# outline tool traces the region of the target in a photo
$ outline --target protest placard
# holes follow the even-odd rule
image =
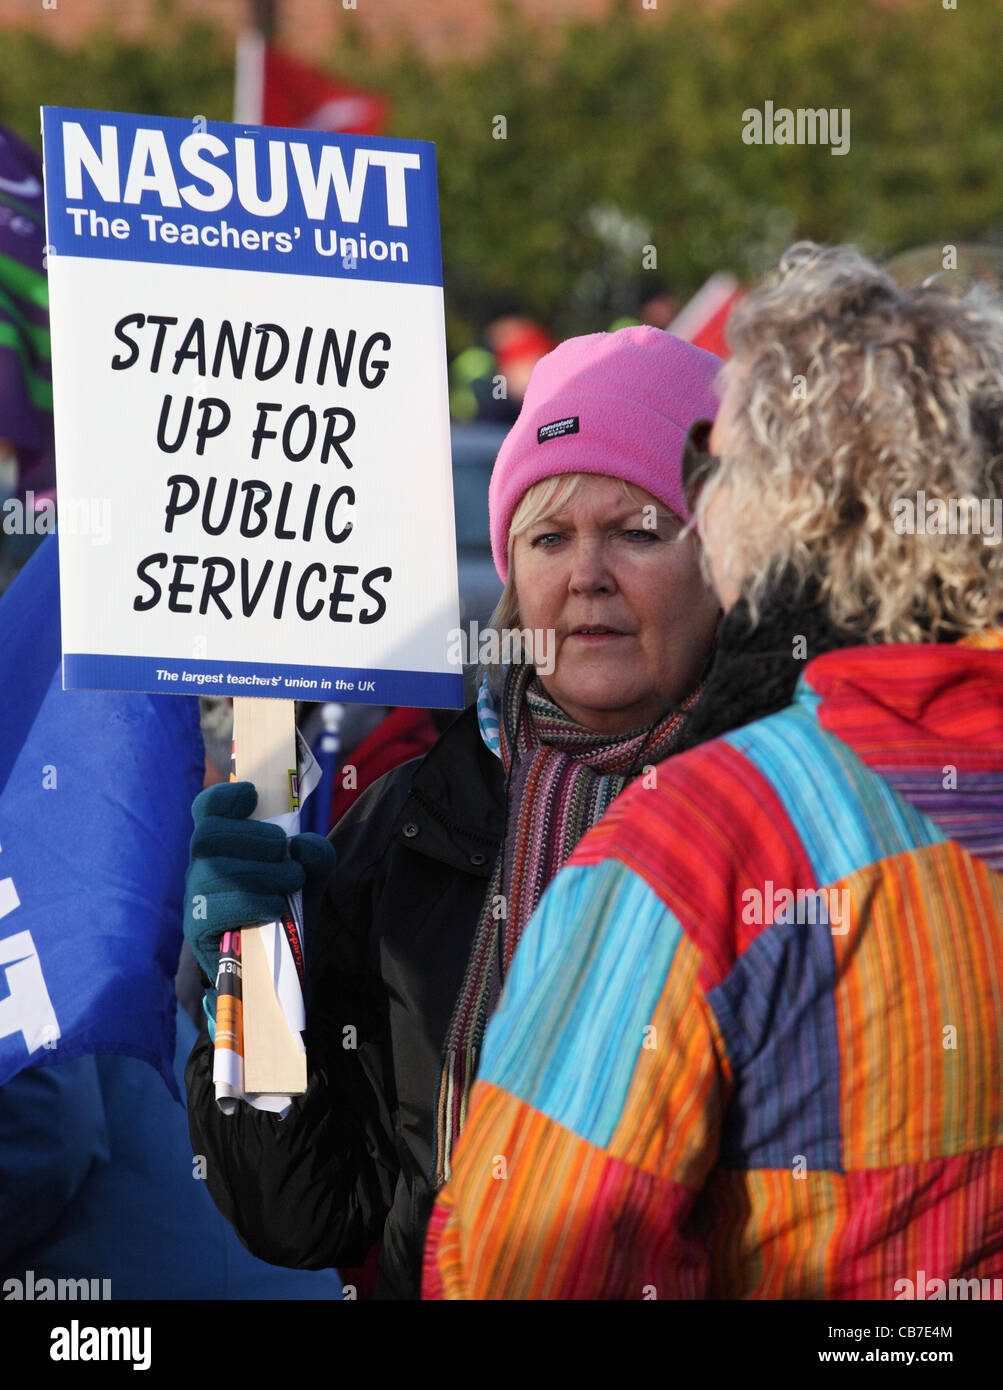
[[[447,654],[447,635],[458,623],[442,285],[434,152],[428,143],[43,107],[57,475],[64,687],[269,697],[235,704],[235,765],[259,787],[258,816],[279,820],[291,834],[298,824],[297,760],[291,701],[297,698],[440,707],[462,706],[462,676]],[[244,1033],[221,1084],[228,1096],[252,1093],[273,1109],[304,1087],[297,903],[285,920],[243,934]]]
[[[462,705],[462,675],[447,661],[446,634],[458,624],[443,308],[434,150],[428,143],[45,107],[43,113],[58,493],[64,686],[456,707]]]

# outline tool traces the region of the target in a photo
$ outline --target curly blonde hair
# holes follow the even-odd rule
[[[734,428],[742,450],[723,458],[695,501],[696,528],[704,530],[707,508],[720,495],[713,525],[723,537],[721,556],[724,571],[743,577],[742,593],[756,622],[771,589],[785,571],[801,585],[814,580],[831,621],[868,643],[944,640],[984,630],[1003,618],[1003,545],[986,543],[980,534],[904,534],[892,521],[903,498],[955,499],[1000,499],[1003,455],[1003,304],[993,289],[979,284],[956,298],[937,286],[906,290],[852,247],[825,248],[806,242],[791,246],[772,275],[736,307],[727,332],[733,356],[721,374],[724,386],[735,380]]]

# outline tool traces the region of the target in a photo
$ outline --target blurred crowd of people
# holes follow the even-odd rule
[[[514,308],[488,321],[475,343],[455,356],[450,365],[450,411],[454,420],[467,422],[473,420],[512,424],[517,419],[535,363],[558,344],[545,327]],[[596,325],[611,331],[639,323],[666,330],[681,306],[664,283],[653,276],[647,276],[637,285],[637,307],[628,307],[607,325]]]

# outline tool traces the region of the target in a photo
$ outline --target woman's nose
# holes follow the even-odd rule
[[[584,539],[578,541],[573,548],[569,578],[569,589],[574,592],[590,593],[603,592],[611,592],[616,586],[607,562],[603,545],[600,540]]]

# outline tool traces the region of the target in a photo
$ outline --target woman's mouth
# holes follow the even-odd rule
[[[568,635],[590,645],[603,643],[626,635],[621,631],[601,625],[591,625],[577,628],[571,631]]]

